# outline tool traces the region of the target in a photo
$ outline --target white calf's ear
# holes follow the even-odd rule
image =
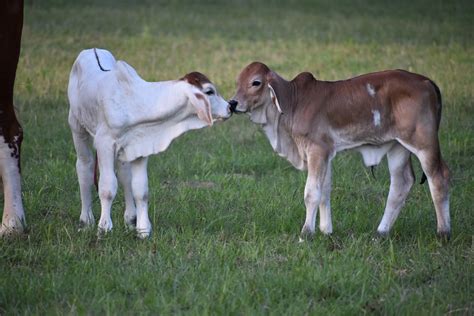
[[[209,126],[213,126],[213,120],[211,111],[211,107],[208,99],[203,93],[199,92],[194,92],[194,91],[190,93],[190,101],[192,105],[193,105],[197,112],[198,117],[202,120],[206,122]]]
[[[268,86],[270,90],[270,94],[272,101],[277,108],[277,110],[280,112],[278,113],[283,113],[280,106],[277,96],[273,88],[269,83]]]

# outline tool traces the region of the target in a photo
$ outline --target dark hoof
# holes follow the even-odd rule
[[[437,232],[437,238],[443,242],[449,242],[450,238],[451,238],[451,234],[449,230],[448,232]]]
[[[377,231],[374,235],[373,233],[372,241],[377,242],[381,242],[388,239],[390,235],[389,232],[381,232]]]
[[[137,218],[135,217],[131,219],[125,221],[127,228],[131,229],[135,229],[136,227],[137,222]]]
[[[88,223],[81,220],[80,220],[78,224],[78,231],[81,232],[79,231],[84,231],[89,229],[95,225]]]
[[[301,243],[305,241],[312,241],[314,239],[315,233],[310,231],[310,230],[303,228],[300,235],[299,240],[300,244]]]

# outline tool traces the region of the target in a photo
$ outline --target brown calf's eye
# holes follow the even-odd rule
[[[257,80],[255,80],[252,82],[252,86],[256,86],[254,87],[260,86],[261,82],[262,81]]]

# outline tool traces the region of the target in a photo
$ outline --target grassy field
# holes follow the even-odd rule
[[[32,0],[26,3],[21,57],[16,82],[16,105],[25,133],[23,149],[23,193],[29,233],[21,238],[0,241],[0,314],[238,314],[341,315],[361,314],[474,315],[474,219],[472,212],[474,185],[474,1],[336,1],[235,1],[225,4],[219,1],[98,1]],[[360,156],[354,153],[338,154],[333,165],[334,178],[332,199],[334,232],[331,238],[318,235],[312,242],[296,243],[305,214],[303,199],[305,173],[297,171],[275,153],[261,131],[243,115],[211,128],[190,132],[174,142],[166,152],[149,160],[150,216],[154,231],[150,240],[138,240],[123,227],[123,203],[120,191],[113,206],[114,231],[98,241],[95,230],[78,232],[80,201],[75,168],[75,154],[67,122],[67,80],[72,62],[83,48],[105,47],[134,66],[146,80],[175,79],[194,69],[209,75],[225,98],[233,96],[236,76],[250,61],[261,60],[288,79],[307,69],[323,80],[334,80],[383,69],[402,68],[429,76],[441,87],[444,104],[440,135],[443,153],[452,172],[451,209],[453,235],[446,245],[435,238],[435,213],[427,185],[415,185],[389,239],[373,240],[388,192],[389,178],[385,160],[376,170],[376,180],[364,166]],[[99,218],[99,200],[95,198],[95,217]],[[417,163],[416,173],[419,180],[421,172]]]

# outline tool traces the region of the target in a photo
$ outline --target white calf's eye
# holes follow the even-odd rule
[[[209,90],[204,93],[209,96],[210,96],[215,94],[216,93],[212,90]]]

